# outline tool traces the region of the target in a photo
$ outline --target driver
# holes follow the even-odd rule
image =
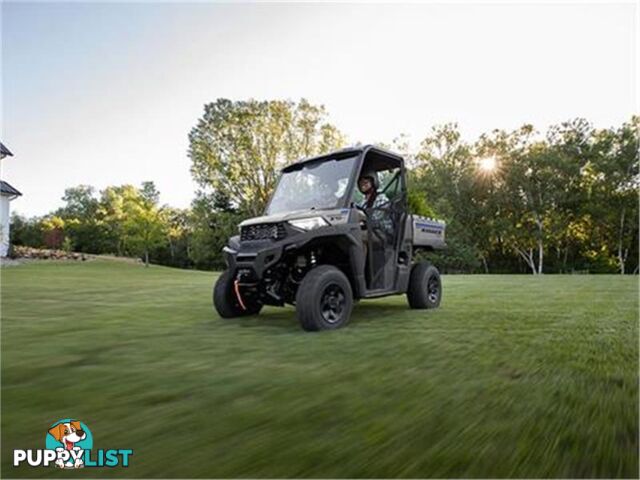
[[[391,219],[380,208],[389,203],[388,197],[382,192],[378,192],[378,184],[376,171],[367,171],[362,173],[358,181],[358,187],[360,192],[364,195],[364,200],[358,205],[364,209],[374,209],[370,218],[378,224],[385,232],[390,234],[393,230]]]
[[[359,206],[363,208],[374,208],[387,201],[386,197],[384,193],[378,194],[377,189],[377,177],[374,172],[363,172],[358,181],[358,185],[359,191],[365,196]]]

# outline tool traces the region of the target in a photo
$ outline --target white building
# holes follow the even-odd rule
[[[20,192],[8,183],[0,180],[0,257],[5,257],[8,253],[10,238],[10,202],[16,198],[22,195]],[[0,142],[0,161],[8,156],[13,156],[11,152]]]

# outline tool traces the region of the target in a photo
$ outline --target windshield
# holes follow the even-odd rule
[[[348,185],[357,157],[358,156],[340,159],[332,159],[302,164],[299,169],[283,173],[277,186],[266,212],[267,215],[312,208],[321,209],[335,208],[345,196]]]

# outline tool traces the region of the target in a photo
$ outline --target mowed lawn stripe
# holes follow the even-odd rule
[[[83,477],[175,477],[504,477],[637,477],[638,468],[638,278],[615,276],[507,275],[445,276],[442,308],[434,311],[410,310],[403,295],[358,303],[348,328],[310,335],[299,328],[293,308],[265,308],[258,317],[222,320],[211,309],[211,287],[217,274],[99,260],[82,263],[42,262],[2,269],[2,476],[7,477],[67,476],[74,473],[11,466],[13,448],[43,448],[47,426],[59,418],[73,416],[87,423],[94,433],[96,448],[133,448],[135,452],[129,469],[84,469]]]

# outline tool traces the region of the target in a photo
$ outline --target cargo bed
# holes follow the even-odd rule
[[[446,248],[445,235],[446,224],[444,222],[416,215],[411,215],[411,237],[414,248],[422,248],[438,250]]]

